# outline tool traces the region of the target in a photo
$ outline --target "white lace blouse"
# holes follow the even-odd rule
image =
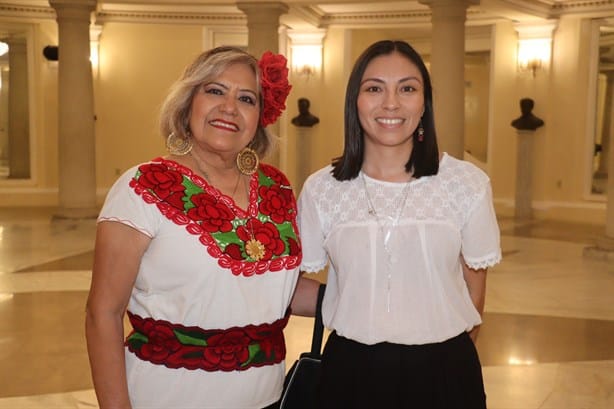
[[[406,183],[393,183],[376,180],[362,174],[350,181],[337,181],[331,174],[331,165],[312,174],[305,183],[299,198],[299,228],[303,249],[302,271],[316,272],[328,265],[328,283],[323,305],[323,318],[326,326],[340,335],[367,344],[373,344],[384,341],[403,344],[424,344],[446,340],[481,323],[480,317],[471,300],[462,273],[461,254],[468,266],[475,269],[493,266],[501,260],[499,230],[493,206],[490,182],[486,174],[472,164],[444,154],[437,175],[422,178]]]

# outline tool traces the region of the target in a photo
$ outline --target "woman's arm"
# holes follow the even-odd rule
[[[142,256],[150,242],[150,238],[135,229],[121,223],[105,221],[98,223],[91,285],[86,310],[86,335],[88,352],[93,380],[100,408],[130,408],[125,368],[123,318],[138,271]]]
[[[465,281],[471,298],[474,305],[481,317],[482,316],[485,302],[486,279],[487,269],[481,269],[475,270],[467,266],[463,259],[462,261],[463,275]],[[470,332],[470,336],[473,341],[476,342],[480,326],[475,326]]]
[[[297,284],[293,298],[291,302],[291,306],[292,314],[300,316],[314,317],[315,315],[318,292],[319,287],[321,283],[317,280],[309,279],[304,277],[304,272],[301,271]]]

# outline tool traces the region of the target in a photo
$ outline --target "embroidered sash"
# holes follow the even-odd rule
[[[201,369],[207,371],[241,371],[250,368],[276,364],[285,359],[286,351],[283,331],[289,319],[290,309],[284,317],[269,324],[251,325],[220,330],[207,330],[194,326],[187,327],[180,324],[174,324],[167,321],[141,317],[128,311],[128,317],[134,329],[126,339],[125,344],[131,352],[141,359],[171,368]]]

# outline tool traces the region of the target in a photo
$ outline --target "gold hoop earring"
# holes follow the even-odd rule
[[[191,151],[193,144],[189,132],[187,132],[185,139],[179,137],[173,132],[167,137],[166,144],[166,148],[169,153],[174,155],[183,156],[187,154]]]
[[[259,159],[257,153],[252,149],[248,147],[245,147],[237,154],[236,161],[237,166],[240,172],[245,175],[251,175],[257,171],[259,164]]]

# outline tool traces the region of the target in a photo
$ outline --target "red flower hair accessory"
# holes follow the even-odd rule
[[[285,102],[291,88],[288,81],[288,75],[287,60],[282,54],[274,54],[270,51],[266,51],[258,62],[261,74],[260,80],[261,84],[263,105],[260,123],[263,128],[275,122],[286,107]]]

